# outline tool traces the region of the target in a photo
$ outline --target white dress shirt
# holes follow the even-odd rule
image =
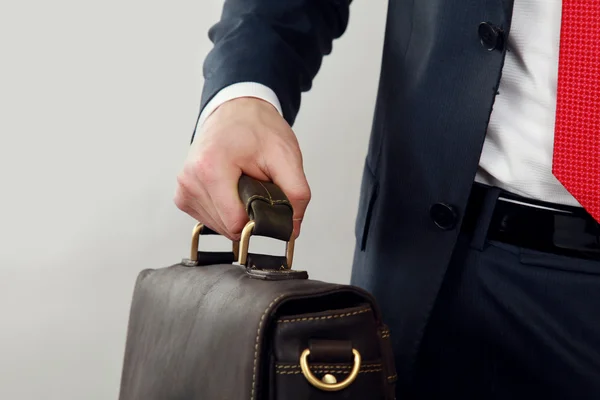
[[[507,41],[507,52],[501,80],[490,120],[477,174],[476,181],[502,188],[510,192],[534,199],[560,204],[579,206],[577,202],[551,173],[554,133],[562,0],[515,0],[510,34]],[[199,128],[208,116],[222,103],[238,97],[256,97],[271,103],[281,113],[280,103],[276,95],[269,87],[253,82],[242,82],[224,88],[210,101],[201,113],[198,123]]]

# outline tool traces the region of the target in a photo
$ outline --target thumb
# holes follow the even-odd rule
[[[272,180],[285,194],[288,198],[293,208],[294,238],[299,237],[301,225],[307,207],[311,198],[311,193],[310,188],[303,170],[301,162],[293,162],[288,159],[276,164],[278,166],[269,168],[269,174]]]

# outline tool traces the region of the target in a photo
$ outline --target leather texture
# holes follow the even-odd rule
[[[204,225],[201,230],[200,233],[202,235],[219,235],[219,234],[208,227]]]
[[[393,359],[380,313],[371,295],[359,288],[305,279],[270,281],[252,279],[242,266],[228,264],[190,267],[179,264],[169,267],[141,272],[136,283],[131,309],[119,400],[170,400],[240,399],[257,400],[334,399],[394,399],[395,369],[389,360]],[[318,363],[311,364],[311,370],[318,378],[328,372],[343,381],[353,364],[339,354],[351,347],[357,349],[363,357],[363,367],[356,380],[350,387],[338,392],[324,392],[310,385],[299,370],[299,357],[302,350],[310,347],[317,345]],[[334,344],[327,350],[327,340]]]
[[[265,236],[285,241],[290,240],[293,230],[293,219],[292,221],[293,210],[291,204],[286,196],[280,188],[271,182],[260,181],[243,174],[239,179],[238,187],[240,198],[245,206],[250,220],[254,221],[255,225],[253,231],[253,235]]]
[[[552,204],[539,201],[533,202],[526,198],[484,185],[476,184],[473,188],[464,220],[462,232],[466,234],[480,234],[479,216],[486,205],[486,201],[491,203],[494,210],[490,216],[490,220],[484,225],[486,229],[485,236],[487,240],[499,242],[531,250],[563,256],[600,261],[600,224],[588,213],[582,208]],[[528,202],[536,207],[524,205]],[[497,202],[496,197],[504,199]]]
[[[235,256],[233,252],[220,252],[198,251],[198,260],[202,260],[203,265],[219,264],[226,263],[232,263],[237,261]],[[193,266],[197,265],[199,263],[194,263]]]
[[[259,269],[272,270],[276,271],[286,269],[287,267],[287,261],[285,256],[273,256],[261,254],[249,254],[247,264],[248,268],[253,269]]]
[[[314,363],[322,362],[343,363],[351,363],[353,359],[352,349],[352,342],[348,340],[331,340],[318,339],[314,340],[309,340],[310,360]]]
[[[276,270],[253,268],[247,268],[246,271],[249,276],[253,278],[258,279],[276,281],[280,280],[301,279],[308,279],[308,274],[306,271],[288,270]]]
[[[345,393],[339,391],[338,398],[365,399],[394,399],[394,380],[388,382],[387,377],[395,375],[395,370],[384,367],[382,349],[381,324],[372,303],[366,302],[350,308],[303,314],[292,315],[278,318],[275,329],[273,355],[276,365],[274,387],[273,391],[278,395],[277,399],[325,399],[334,398],[335,394],[315,390],[312,386],[303,384],[305,378],[298,370],[298,349],[303,350],[307,348],[311,351],[309,359],[311,370],[319,378],[328,373],[335,376],[339,383],[346,378],[353,363],[352,348],[359,350],[363,359],[359,377]],[[295,387],[292,392],[288,387]]]
[[[287,264],[286,257],[249,253],[248,258],[249,262],[246,271],[250,276],[256,279],[271,280],[304,279],[308,279],[308,275],[306,271],[293,270],[281,268]],[[186,259],[182,261],[182,264],[192,267],[195,266],[203,266],[215,264],[232,263],[237,261],[233,252],[217,252],[199,251],[196,262]]]

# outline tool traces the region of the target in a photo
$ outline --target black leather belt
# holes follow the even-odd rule
[[[499,196],[495,201],[487,234],[487,240],[497,241],[535,250],[574,257],[600,260],[600,224],[581,208],[572,207],[534,201],[501,191]],[[482,214],[482,208],[492,189],[486,186],[475,184],[470,197],[463,224],[463,232],[473,233],[476,228]]]

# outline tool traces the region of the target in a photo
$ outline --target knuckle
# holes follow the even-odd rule
[[[299,146],[296,141],[285,140],[280,138],[276,140],[268,150],[267,155],[267,160],[270,164],[277,163],[285,163],[296,168],[302,168],[303,162],[303,157]]]
[[[244,220],[240,218],[235,218],[237,219],[233,219],[226,221],[224,221],[225,227],[230,234],[236,234],[240,233],[244,226]]]
[[[287,155],[296,156],[299,152],[299,146],[297,142],[288,137],[285,138],[278,135],[274,135],[272,142],[274,148],[276,152],[281,152]]]
[[[192,209],[188,200],[185,196],[181,195],[181,193],[177,192],[174,197],[173,200],[177,208],[182,211],[186,213],[189,213]]]
[[[193,168],[195,176],[204,184],[208,185],[214,183],[216,180],[216,166],[213,160],[208,156],[202,156],[197,159],[193,164]]]
[[[310,188],[307,184],[303,184],[296,186],[289,189],[288,197],[290,201],[307,203],[311,200],[312,194]]]
[[[186,171],[184,171],[177,175],[177,193],[181,193],[182,195],[185,193],[189,192],[190,181],[189,176],[189,175],[184,172]]]
[[[177,186],[175,194],[173,200],[176,206],[182,211],[186,212],[190,211],[189,197],[186,193],[188,192],[187,187],[187,183],[184,176],[179,175],[177,178]]]

